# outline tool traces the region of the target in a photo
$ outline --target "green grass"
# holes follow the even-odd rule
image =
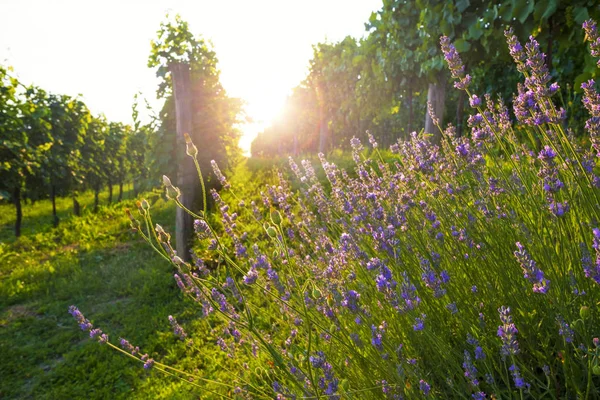
[[[173,282],[170,267],[152,254],[152,250],[130,230],[123,208],[133,205],[131,200],[103,207],[97,214],[91,213],[92,193],[81,195],[83,217],[70,216],[71,199],[60,199],[57,204],[61,222],[57,229],[51,228],[51,209],[48,200],[24,207],[24,234],[18,241],[10,237],[15,212],[11,205],[0,205],[2,243],[0,247],[0,355],[0,398],[170,398],[191,396],[190,391],[157,375],[147,373],[132,361],[91,341],[80,331],[67,311],[69,305],[76,304],[93,323],[111,334],[125,337],[150,354],[164,353],[164,348],[176,341],[169,333],[168,314],[180,314],[186,307]],[[152,202],[156,221],[171,228],[175,209],[154,193],[149,197]],[[106,204],[107,192],[100,199]]]
[[[101,207],[98,213],[93,213],[93,192],[82,193],[79,197],[82,209],[82,217],[72,215],[72,200],[68,198],[57,199],[57,210],[61,223],[53,229],[51,205],[47,200],[23,205],[23,235],[17,240],[14,235],[15,206],[0,203],[0,398],[70,399],[75,398],[117,399],[122,398],[214,398],[212,394],[180,381],[161,375],[158,371],[146,372],[139,363],[89,339],[68,313],[68,307],[74,303],[93,324],[107,333],[115,345],[122,336],[160,362],[224,382],[230,382],[228,375],[246,359],[229,360],[215,345],[220,325],[217,321],[200,319],[199,308],[184,300],[172,277],[172,267],[162,259],[132,230],[124,211],[128,206],[137,215],[132,192],[127,187],[122,202],[107,205],[108,191],[100,194]],[[271,170],[250,170],[244,162],[235,168],[233,184],[247,200],[252,194],[257,201],[260,186],[276,177]],[[154,222],[160,224],[169,232],[174,232],[174,203],[165,201],[161,190],[142,195],[151,203]],[[167,315],[175,315],[194,340],[194,349],[188,348],[172,334]],[[225,201],[234,202],[231,194],[223,193]]]

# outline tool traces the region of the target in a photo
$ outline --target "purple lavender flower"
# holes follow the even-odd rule
[[[194,222],[194,229],[199,239],[203,239],[207,238],[210,234],[210,226],[203,220],[196,219]]]
[[[426,315],[424,314],[423,313],[419,319],[419,317],[415,318],[415,322],[413,325],[413,330],[416,331],[422,331],[424,328],[424,322]]]
[[[92,339],[102,334],[102,330],[97,328],[90,330],[90,332],[89,334]]]
[[[403,310],[406,311],[415,309],[419,305],[421,300],[418,296],[416,291],[416,287],[411,283],[408,275],[405,270],[402,275],[403,275],[403,281],[401,287],[401,296],[405,303]]]
[[[563,336],[564,338],[567,343],[572,343],[574,338],[574,331],[570,328],[569,324],[565,321],[563,317],[559,316],[557,316],[557,322],[559,325],[559,335]]]
[[[441,49],[444,55],[444,57],[447,63],[452,76],[456,81],[454,84],[455,88],[462,90],[468,89],[471,79],[470,75],[466,74],[464,65],[455,47],[447,36],[442,36],[440,39]]]
[[[595,227],[592,231],[593,235],[593,239],[592,246],[596,253],[596,259],[594,263],[589,253],[586,248],[582,245],[582,266],[586,277],[592,279],[595,283],[600,284],[600,229]]]
[[[135,347],[129,343],[130,342],[123,338],[120,339],[120,344],[123,349],[129,352],[133,355],[135,355],[139,353],[139,347]]]
[[[521,376],[517,365],[514,364],[509,367],[509,371],[511,372],[515,386],[518,389],[528,389],[530,388],[530,384],[525,381]]]
[[[465,350],[464,353],[464,361],[462,365],[464,370],[464,376],[468,379],[470,383],[473,387],[477,387],[479,384],[477,377],[478,372],[472,361],[471,355],[470,355],[469,351]]]
[[[498,328],[498,335],[501,339],[503,343],[501,351],[502,357],[504,358],[507,356],[516,355],[519,351],[518,343],[516,337],[518,331],[515,325],[512,321],[512,317],[510,315],[510,308],[502,306],[498,310],[500,315],[500,319],[502,323]]]
[[[383,342],[382,344],[383,335],[384,331],[381,326],[379,328],[374,325],[373,324],[371,328],[372,334],[371,344],[378,350],[383,350]]]
[[[346,292],[345,291],[344,298],[342,301],[342,306],[343,306],[349,309],[350,311],[355,313],[360,311],[360,307],[358,303],[358,302],[360,298],[360,294],[354,290],[350,290]]]
[[[472,95],[470,99],[469,100],[470,105],[472,108],[476,108],[480,106],[481,104],[481,99],[476,95]]]
[[[596,23],[593,19],[589,19],[584,22],[582,26],[586,34],[585,39],[590,42],[590,54],[594,57],[600,57],[600,38],[598,34],[597,29]],[[598,62],[598,66],[600,66],[600,59]]]
[[[155,363],[153,359],[151,358],[150,358],[144,363],[143,367],[144,369],[149,370],[153,368]]]
[[[425,381],[421,379],[419,382],[419,387],[420,391],[425,395],[423,396],[428,396],[431,390],[431,386]]]
[[[378,144],[375,139],[373,135],[368,131],[367,130],[368,139],[373,148],[377,148],[378,146]]]
[[[435,297],[443,297],[446,293],[446,289],[441,286],[449,281],[449,277],[446,271],[442,271],[439,278],[436,274],[429,260],[421,256],[420,264],[423,271],[422,275],[422,279],[425,284],[425,286],[433,291]]]
[[[504,34],[507,40],[507,43],[509,47],[509,52],[515,62],[517,66],[518,71],[524,73],[526,70],[525,64],[526,60],[526,55],[522,46],[518,40],[516,36],[512,27],[508,28],[510,29],[505,30]]]
[[[215,175],[221,184],[224,188],[225,189],[229,189],[230,185],[227,181],[225,177],[220,170],[215,160],[211,160],[211,165],[213,169],[213,171]]]
[[[69,312],[75,319],[79,325],[80,328],[84,331],[90,331],[93,327],[89,320],[86,319],[83,315],[78,309],[78,308],[73,305],[72,304],[69,308]]]
[[[474,351],[476,360],[481,360],[485,359],[485,354],[481,346],[476,346],[475,350]]]
[[[309,356],[309,360],[313,368],[320,369],[324,376],[320,378],[318,382],[320,388],[324,390],[324,394],[330,399],[339,400],[339,395],[337,393],[339,381],[333,374],[333,369],[332,365],[327,362],[325,354],[321,351],[317,351],[315,356]]]
[[[458,313],[458,309],[456,303],[454,302],[446,305],[446,309],[447,309],[452,313],[450,314],[454,314]]]
[[[170,315],[169,314],[168,319],[175,335],[176,336],[183,340],[187,337],[187,335],[183,329],[178,323],[176,319],[172,316]]]
[[[255,283],[258,277],[258,272],[254,266],[251,266],[251,267],[247,273],[243,277],[243,282],[247,285],[251,285]]]
[[[514,254],[520,264],[524,274],[524,277],[530,281],[533,285],[533,291],[536,293],[546,294],[549,288],[550,281],[545,278],[542,270],[538,268],[535,261],[531,257],[520,242],[515,242],[518,249]]]

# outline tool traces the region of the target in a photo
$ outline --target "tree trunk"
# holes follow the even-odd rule
[[[408,121],[407,128],[406,137],[412,132],[413,120],[413,93],[412,84],[409,84],[408,91],[408,96],[407,96],[409,111]]]
[[[547,65],[548,71],[551,75],[552,71],[553,53],[553,30],[554,26],[552,17],[551,19],[550,17],[548,21],[549,29],[548,42],[546,58]]]
[[[94,198],[94,210],[93,208],[94,213],[98,212],[99,204],[99,200],[100,184],[96,184],[94,188],[94,193],[95,191]]]
[[[438,82],[429,84],[427,100],[428,100],[428,104],[431,104],[434,113],[437,120],[442,124],[444,116],[445,100],[445,80],[441,72],[438,78]],[[440,143],[441,137],[441,132],[435,124],[428,112],[427,111],[425,118],[425,133],[433,134],[432,142],[438,144]]]
[[[464,115],[465,92],[461,90],[458,95],[458,100],[456,115],[456,135],[460,137],[462,134]]]
[[[328,141],[328,137],[329,133],[326,119],[323,111],[320,112],[319,136],[319,152],[321,153],[325,153],[327,149]]]
[[[73,202],[73,211],[75,216],[80,216],[81,214],[81,209],[80,204],[77,199],[76,194],[74,193],[72,198]]]
[[[123,197],[123,183],[121,180],[119,183],[119,193],[118,197],[117,202],[121,202]]]
[[[56,188],[52,183],[51,188],[51,195],[50,193],[52,205],[53,225],[55,227],[57,227],[59,223],[59,219],[57,215],[56,206]]]
[[[186,146],[185,144],[184,133],[192,134],[192,103],[190,75],[190,68],[189,64],[181,63],[172,63],[169,67],[171,71],[175,101],[176,119],[177,147],[179,154],[184,154]],[[195,175],[195,169],[192,157],[184,156],[180,159],[177,171],[177,185],[181,191],[180,200],[183,206],[193,211],[195,208],[197,187],[197,179]],[[191,258],[190,249],[191,251],[190,240],[193,234],[193,217],[182,209],[178,207],[176,211],[176,247],[177,255],[188,262]]]
[[[297,124],[294,130],[293,142],[293,146],[292,153],[294,157],[297,157],[298,155],[298,141],[299,127]]]
[[[113,190],[113,188],[112,181],[109,181],[108,184],[109,193],[108,202],[110,204],[112,204]]]
[[[14,189],[13,196],[13,201],[15,205],[16,209],[15,235],[17,237],[21,236],[22,215],[21,194],[21,190],[20,185]]]

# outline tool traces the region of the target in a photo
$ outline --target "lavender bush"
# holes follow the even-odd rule
[[[503,102],[470,92],[470,79],[453,45],[444,37],[440,41],[457,89],[467,91],[474,112],[469,119],[470,137],[457,137],[452,126],[443,129],[441,146],[433,145],[426,136],[415,134],[391,147],[392,156],[380,152],[373,137],[367,151],[357,138],[352,140],[355,171],[343,171],[320,155],[327,182],[320,182],[312,165],[304,160],[301,167],[290,159],[290,166],[301,187],[296,193],[281,175],[279,185],[267,186],[260,204],[240,202],[236,212],[214,190],[211,194],[218,208],[217,224],[203,213],[193,213],[200,251],[210,251],[219,264],[212,272],[196,252],[192,263],[185,262],[172,250],[170,235],[157,225],[153,231],[149,203],[140,202],[138,219],[129,213],[133,227],[177,271],[174,277],[181,291],[200,307],[204,316],[218,315],[224,322],[217,345],[232,358],[240,357],[241,365],[228,382],[211,382],[214,396],[245,398],[509,398],[600,398],[600,315],[600,183],[595,162],[600,153],[600,97],[592,80],[584,84],[584,103],[591,115],[586,125],[591,145],[580,146],[563,122],[566,114],[552,99],[560,87],[551,81],[542,53],[533,36],[523,47],[510,29],[505,33],[511,54],[525,78],[513,102],[514,121]],[[140,361],[146,369],[156,369],[204,388],[202,377],[154,361],[123,338],[117,347],[73,306],[70,312],[90,336]],[[595,56],[600,42],[594,21],[583,24]],[[168,318],[175,335],[186,341],[192,340],[174,317]],[[180,206],[178,189],[165,177],[166,195]],[[254,368],[253,357],[270,359],[268,368]],[[234,190],[214,163],[216,176],[227,190]],[[245,233],[260,226],[260,238]],[[188,155],[195,157],[194,145],[188,141]]]

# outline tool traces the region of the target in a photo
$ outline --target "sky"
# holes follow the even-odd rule
[[[135,93],[140,92],[158,112],[161,104],[155,94],[158,83],[154,70],[147,67],[150,44],[166,14],[178,14],[189,23],[191,31],[212,42],[218,58],[222,84],[230,96],[245,99],[247,114],[256,122],[241,127],[244,134],[239,145],[247,152],[255,135],[271,122],[280,110],[287,95],[306,77],[313,44],[327,40],[335,42],[347,36],[362,37],[365,33],[364,25],[371,13],[381,8],[381,0],[231,0],[227,1],[81,0],[74,1],[52,0],[0,0],[0,64],[13,66],[16,76],[25,84],[34,84],[51,92],[74,96],[79,94],[94,114],[104,113],[110,121],[131,122],[131,107]]]

